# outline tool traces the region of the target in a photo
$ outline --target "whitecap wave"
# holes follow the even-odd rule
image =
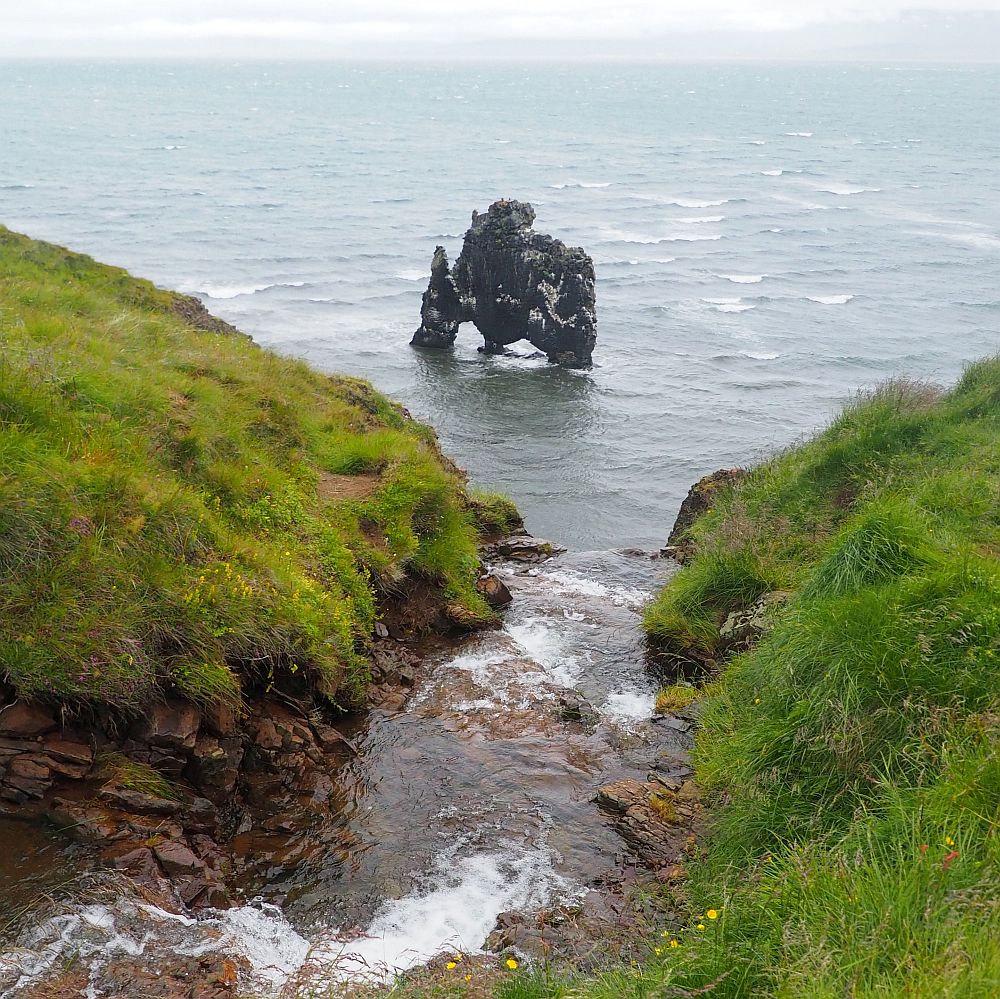
[[[773,360],[781,357],[783,355],[778,352],[768,352],[740,351],[741,356],[756,360]]]
[[[761,171],[761,175],[775,177],[780,176],[785,172],[781,169],[776,169],[772,170],[767,170]]]
[[[866,193],[878,193],[883,189],[876,187],[853,186],[846,184],[830,184],[826,186],[816,187],[819,191],[832,194],[839,196],[848,196]]]
[[[721,206],[729,203],[729,199],[709,200],[703,200],[679,198],[672,198],[663,200],[663,204],[668,204],[686,208],[704,208]]]
[[[791,132],[786,132],[785,135],[791,137],[813,137],[814,133],[810,131],[809,132],[803,131],[793,131]]]
[[[394,277],[408,281],[421,281],[428,277],[428,272],[420,269],[408,269],[396,273]]]
[[[611,182],[583,182],[570,181],[566,182],[550,184],[549,187],[555,189],[560,190],[568,188],[594,189],[599,189],[606,188],[611,186]]]
[[[806,296],[808,300],[821,305],[842,305],[847,303],[852,300],[855,296],[851,294],[837,294],[839,295],[816,296]]]
[[[280,282],[240,285],[189,284],[181,290],[218,300],[226,300],[255,294],[277,288],[299,288],[305,286],[305,282],[301,281],[294,282]]]
[[[719,312],[728,313],[739,313],[751,310],[756,307],[754,304],[744,303],[741,298],[703,298],[702,301],[715,307]]]
[[[724,220],[725,216],[718,215],[716,216],[698,216],[677,218],[675,221],[679,223],[689,224],[717,223]]]
[[[761,282],[767,275],[763,274],[718,274],[717,277],[724,279],[737,284],[756,284]]]

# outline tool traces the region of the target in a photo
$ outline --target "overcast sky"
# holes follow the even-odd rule
[[[302,0],[0,0],[0,56],[186,56],[365,57],[590,56],[768,56],[805,57],[893,53],[922,59],[937,55],[1000,60],[1000,0],[673,0]]]

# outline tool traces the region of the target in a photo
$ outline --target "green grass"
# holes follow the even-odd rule
[[[650,958],[643,966],[573,982],[569,994],[590,999],[700,994],[715,997],[980,997],[1000,992],[1000,357],[979,362],[946,394],[906,380],[891,383],[851,404],[825,432],[756,469],[737,486],[724,492],[690,530],[697,552],[647,611],[650,642],[716,656],[719,626],[727,613],[768,590],[787,589],[792,595],[757,648],[729,660],[702,697],[695,774],[712,807],[705,857],[687,863],[687,880],[678,901],[689,921],[675,948],[653,938]],[[564,982],[538,995],[563,995]]]
[[[346,706],[361,698],[367,678],[366,648],[379,608],[407,575],[428,578],[464,623],[492,620],[492,613],[476,591],[477,531],[461,477],[439,453],[433,433],[358,379],[327,376],[258,348],[242,336],[198,329],[176,311],[177,296],[86,257],[0,229],[0,666],[4,683],[21,697],[132,709],[171,689],[200,702],[231,701],[274,684],[310,688]]]

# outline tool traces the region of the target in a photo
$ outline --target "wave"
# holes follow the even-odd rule
[[[818,187],[817,190],[828,193],[840,196],[846,196],[867,193],[877,193],[883,189],[876,187],[857,187],[848,185],[832,184],[825,187]]]
[[[756,305],[744,303],[741,298],[703,298],[702,301],[707,304],[713,305],[718,311],[726,313],[740,313],[754,309]]]
[[[756,139],[758,140],[749,140],[749,144],[761,146],[766,144],[766,140]]]
[[[0,184],[0,190],[22,190],[33,189],[35,185],[31,183],[9,183],[7,184]]]
[[[607,188],[611,186],[611,182],[583,182],[569,181],[569,182],[549,184],[548,187],[559,190],[570,188],[595,189]]]
[[[765,352],[741,351],[740,354],[746,358],[758,360],[773,360],[781,357],[783,355],[778,352]]]
[[[297,288],[304,287],[307,282],[301,281],[295,282],[282,282],[246,285],[218,285],[202,284],[195,287],[189,287],[190,292],[202,295],[217,300],[225,300],[252,295],[272,289],[285,287],[290,288]]]
[[[715,276],[737,284],[753,284],[760,283],[767,275],[763,274],[759,275],[735,274],[718,274]]]
[[[662,203],[687,208],[704,208],[721,206],[729,203],[729,199],[711,200],[702,200],[679,198],[665,199]]]
[[[814,133],[810,131],[810,132],[801,131],[785,132],[784,135],[791,137],[813,137]]]
[[[716,216],[707,216],[685,217],[674,220],[679,223],[690,224],[715,223],[723,221],[725,216],[720,215]]]
[[[761,171],[761,175],[766,176],[780,176],[784,173],[784,169],[777,169],[773,170],[769,170]]]
[[[411,281],[421,281],[429,277],[429,272],[425,270],[415,269],[408,269],[396,273],[394,276],[402,280]]]
[[[839,295],[817,296],[806,296],[808,300],[823,305],[842,305],[847,303],[855,297],[853,294],[837,294]]]
[[[603,233],[608,239],[621,242],[652,245],[680,241],[689,242],[720,240],[724,237],[720,234],[674,234],[666,236],[653,236],[640,233],[631,233],[619,230],[607,230]]]

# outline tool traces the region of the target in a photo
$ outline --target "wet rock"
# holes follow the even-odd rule
[[[477,583],[477,589],[491,607],[496,608],[502,607],[511,603],[513,599],[511,592],[504,582],[496,573],[489,572],[480,577]]]
[[[719,631],[721,650],[727,653],[749,650],[773,625],[778,611],[788,601],[790,594],[783,591],[774,591],[763,595],[746,608],[729,614]]]
[[[152,746],[177,750],[182,749],[188,750],[194,747],[201,720],[201,713],[192,703],[175,700],[153,704],[135,726],[134,734],[137,739]]]
[[[515,561],[534,562],[541,562],[552,556],[565,551],[567,549],[546,540],[525,535],[506,538],[496,543],[494,548],[498,555]]]
[[[203,875],[206,867],[205,862],[198,857],[194,852],[182,843],[174,841],[167,841],[153,846],[153,852],[157,860],[167,875],[172,877],[192,875]]]
[[[50,736],[45,739],[40,748],[44,754],[48,766],[55,773],[74,779],[79,779],[87,775],[93,764],[94,756],[92,748],[88,745],[78,742],[55,738]]]
[[[667,545],[660,553],[670,556],[682,563],[689,559],[694,550],[693,542],[689,535],[690,528],[701,515],[711,509],[719,492],[734,485],[748,474],[747,470],[740,468],[730,468],[720,470],[703,477],[691,487],[681,506],[668,539]]]
[[[590,365],[596,340],[596,303],[594,263],[581,248],[572,248],[553,238],[533,231],[535,212],[530,204],[503,199],[492,204],[486,213],[473,212],[471,226],[465,235],[462,251],[451,269],[443,246],[436,247],[432,261],[430,282],[422,300],[421,324],[410,342],[416,346],[441,348],[453,345],[460,323],[471,320],[484,337],[484,353],[500,353],[506,345],[525,339],[545,353],[551,362],[577,367]]]
[[[676,792],[658,781],[643,783],[629,778],[601,787],[594,799],[598,805],[613,815],[615,828],[626,842],[634,849],[642,863],[653,868],[675,863],[684,851],[700,812],[696,786],[689,781],[682,784]]]
[[[558,699],[558,714],[561,720],[572,723],[579,723],[591,726],[596,725],[599,721],[599,714],[592,704],[581,695],[575,692],[560,695]]]
[[[220,803],[230,796],[236,787],[245,750],[242,740],[235,738],[219,738],[209,735],[200,735],[184,772],[187,779],[211,800]]]
[[[57,723],[52,712],[48,709],[36,704],[17,702],[0,709],[0,736],[9,737],[26,737],[42,735],[56,728]]]
[[[316,723],[313,727],[317,740],[324,750],[330,750],[335,748],[339,745],[345,745],[356,754],[358,751],[357,747],[353,741],[331,726],[323,723]]]
[[[127,835],[119,823],[105,809],[57,797],[53,800],[46,817],[62,832],[84,842],[102,844],[112,840],[123,838]]]
[[[379,621],[375,623],[374,629],[376,636],[382,639],[386,639],[390,637],[389,629],[383,622]]]
[[[152,850],[147,847],[135,847],[120,853],[113,850],[105,852],[104,857],[107,862],[116,869],[124,872],[134,879],[140,881],[148,881],[159,877],[161,873]]]

